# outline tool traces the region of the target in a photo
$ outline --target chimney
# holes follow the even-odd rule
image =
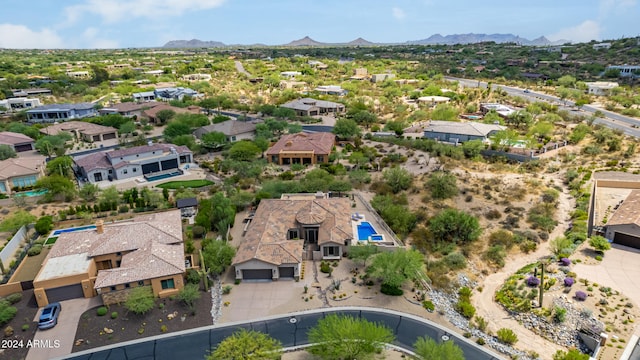
[[[104,231],[104,224],[103,220],[98,220],[96,223],[96,231],[98,234],[102,234]]]

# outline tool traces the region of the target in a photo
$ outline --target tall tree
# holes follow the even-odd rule
[[[166,110],[161,110],[156,114],[156,118],[157,118],[160,124],[164,124],[171,120],[176,114],[175,111],[168,109],[164,109]]]
[[[447,241],[455,243],[469,243],[478,239],[482,231],[480,227],[478,219],[476,217],[465,212],[454,209],[447,209],[432,217],[429,221],[429,228],[434,238],[443,241]]]
[[[456,183],[456,177],[452,174],[439,171],[431,174],[426,184],[429,189],[430,189],[432,198],[437,199],[445,199],[450,198],[454,196],[458,193],[458,189]]]
[[[373,355],[382,351],[387,343],[393,342],[395,338],[391,330],[382,324],[370,322],[365,319],[355,318],[350,316],[338,315],[332,314],[320,319],[315,327],[311,328],[308,334],[309,341],[313,344],[308,351],[314,355],[318,356],[322,359],[335,359],[352,360],[369,358]]]
[[[367,245],[363,245],[351,246],[349,249],[349,255],[348,253],[350,259],[358,260],[362,260],[365,267],[366,267],[366,263],[369,258],[374,255],[378,253],[378,247],[374,245],[368,244]]]
[[[410,187],[413,180],[411,173],[405,169],[397,166],[383,171],[383,178],[385,181],[391,188],[394,193],[397,193]]]
[[[210,273],[218,275],[223,273],[231,264],[236,252],[235,248],[224,241],[220,240],[209,240],[204,244],[203,251],[203,256],[205,265]]]
[[[361,135],[361,131],[357,124],[354,120],[350,119],[342,118],[344,119],[338,119],[335,124],[332,132],[339,137],[343,139],[351,139],[355,137],[359,137]]]
[[[46,164],[47,175],[58,175],[69,178],[73,178],[73,159],[69,156],[60,156],[53,159]]]
[[[282,344],[277,340],[264,333],[252,330],[240,329],[222,341],[211,353],[206,360],[230,359],[263,360],[276,360],[281,358]]]
[[[0,161],[8,159],[17,157],[17,153],[15,151],[11,146],[2,144],[1,146],[0,144]]]
[[[414,344],[415,352],[419,359],[428,360],[465,360],[463,350],[452,341],[446,341],[439,343],[426,336],[424,337],[419,337]]]

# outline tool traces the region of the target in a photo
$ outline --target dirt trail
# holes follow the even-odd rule
[[[518,335],[517,348],[534,351],[544,359],[550,359],[557,350],[564,350],[564,348],[537,335],[523,326],[515,320],[505,311],[503,307],[494,301],[494,295],[499,287],[504,283],[507,278],[520,268],[545,256],[549,255],[549,241],[545,241],[539,245],[536,251],[528,254],[524,254],[514,258],[501,269],[485,278],[481,283],[483,291],[474,295],[472,300],[477,310],[477,316],[481,316],[488,320],[489,324],[488,329],[494,333],[501,328],[510,328]],[[556,216],[559,225],[549,234],[549,240],[563,235],[568,226],[569,214],[573,207],[568,192],[565,188],[558,198],[558,210]],[[556,181],[561,178],[555,177]]]

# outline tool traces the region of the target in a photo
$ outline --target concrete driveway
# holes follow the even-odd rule
[[[246,321],[288,311],[278,311],[296,300],[300,301],[300,297],[303,292],[304,281],[297,282],[288,280],[274,281],[262,282],[244,281],[240,284],[234,286],[230,294],[223,296],[222,301],[229,301],[230,306],[223,307],[221,321],[219,322],[225,322]]]
[[[606,252],[601,263],[597,265],[575,264],[572,269],[577,273],[579,278],[585,278],[600,285],[607,286],[619,291],[631,299],[636,305],[640,305],[640,250],[614,244],[612,244],[612,249]]]
[[[32,347],[29,351],[26,360],[45,360],[71,354],[73,346],[79,319],[84,312],[93,307],[99,306],[103,303],[101,297],[97,296],[89,299],[85,298],[75,299],[60,302],[62,309],[56,326],[50,329],[37,331],[34,337],[34,342],[41,345],[38,347]],[[37,323],[41,311],[38,311],[34,320]]]

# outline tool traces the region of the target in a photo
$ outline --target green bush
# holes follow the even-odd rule
[[[432,312],[435,310],[435,306],[432,301],[426,300],[427,301],[423,301],[422,304],[425,309],[430,312]]]
[[[559,307],[556,307],[555,309],[554,316],[554,320],[559,323],[565,322],[567,310],[563,308]]]
[[[22,330],[23,332],[29,330],[30,326],[29,324],[25,324],[22,326]]]
[[[483,346],[481,345],[485,345],[486,342],[485,341],[483,338],[478,338],[476,341],[477,344]]]
[[[403,294],[403,290],[399,287],[386,284],[382,283],[384,284],[381,284],[381,290],[380,288],[381,293],[392,296],[399,296]]]
[[[476,310],[475,308],[470,302],[466,301],[459,301],[456,305],[456,310],[463,316],[468,319],[472,319],[475,314]]]
[[[4,300],[8,301],[11,305],[15,304],[21,301],[22,299],[22,293],[12,293],[4,298]]]
[[[327,273],[331,272],[330,264],[326,262],[322,261],[324,262],[321,262],[320,271],[323,273]]]
[[[499,341],[509,345],[513,345],[514,344],[518,341],[518,337],[517,336],[513,331],[513,330],[506,328],[502,328],[497,331],[497,337]]]
[[[14,318],[17,312],[17,308],[13,307],[8,301],[4,300],[3,300],[1,301],[0,302],[0,325],[6,324],[7,323]]]
[[[463,254],[456,252],[447,255],[444,259],[445,264],[452,270],[457,270],[464,269],[466,266],[466,259]]]
[[[97,309],[97,315],[100,316],[105,316],[107,314],[108,310],[106,307],[102,306]]]
[[[201,279],[201,277],[198,271],[193,269],[189,269],[187,272],[187,276],[186,277],[187,283],[195,284],[199,284]]]
[[[117,319],[118,315],[118,312],[115,312],[115,311],[111,313],[111,318],[113,319]]]
[[[124,205],[120,205],[118,209],[119,213],[125,213],[129,212],[129,206],[125,204]]]
[[[28,250],[27,255],[30,256],[35,256],[40,254],[42,250],[43,246],[38,244],[34,245]]]

